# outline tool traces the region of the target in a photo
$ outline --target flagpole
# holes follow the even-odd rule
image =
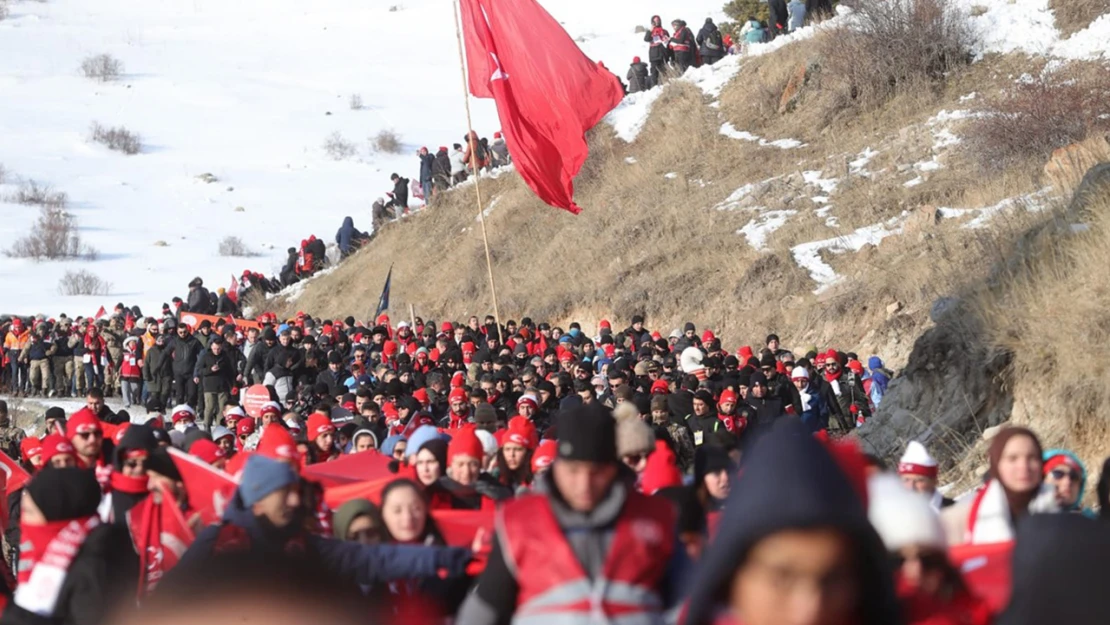
[[[499,312],[498,301],[492,266],[491,256],[483,210],[483,200],[480,188],[480,178],[476,153],[476,146],[469,101],[469,91],[466,74],[458,0],[454,0],[453,4],[459,60],[468,130],[467,138],[471,157],[471,166],[474,177],[478,214],[482,235],[487,266],[487,271],[493,303],[495,320],[497,324],[499,336],[503,341],[505,337],[500,337],[503,328]]]

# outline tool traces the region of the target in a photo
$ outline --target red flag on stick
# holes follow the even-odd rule
[[[12,459],[4,453],[0,453],[0,472],[5,473],[6,482],[5,489],[8,494],[13,493],[24,487],[31,477],[29,473],[17,462]]]
[[[238,306],[239,300],[239,280],[232,274],[230,287],[226,291],[229,298],[234,303]]]
[[[548,204],[577,214],[582,210],[573,200],[573,180],[589,155],[584,133],[594,126],[622,100],[623,90],[617,78],[587,57],[566,32],[535,0],[460,0],[470,91],[476,97],[493,98],[496,102],[503,132],[517,171],[538,197]]]
[[[157,487],[151,494],[127,512],[127,520],[136,551],[140,558],[141,575],[138,597],[142,597],[154,590],[167,571],[175,566],[194,539],[194,534],[187,524],[173,497],[164,495]]]
[[[101,305],[94,317],[94,319],[99,319],[105,316],[106,314],[106,309],[102,306]]]

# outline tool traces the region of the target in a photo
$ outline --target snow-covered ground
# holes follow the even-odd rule
[[[120,301],[154,312],[199,274],[211,288],[225,285],[245,268],[274,274],[284,261],[286,249],[311,234],[331,241],[344,216],[353,216],[357,227],[369,229],[371,203],[391,188],[390,172],[413,178],[419,169],[414,151],[462,141],[466,126],[451,1],[261,0],[52,0],[46,3],[16,0],[0,30],[0,163],[8,173],[0,198],[13,194],[19,180],[34,180],[66,193],[84,240],[101,252],[97,261],[37,263],[0,257],[1,313],[89,314]],[[681,16],[696,31],[706,16],[720,17],[721,0],[690,0],[680,8],[663,0],[540,0],[593,60],[602,60],[622,78],[633,55],[646,56],[646,45],[634,30],[659,12],[666,22]],[[114,285],[107,297],[60,297],[56,284],[66,270],[85,268]],[[122,126],[143,136],[143,153],[128,157],[90,142],[90,125]],[[0,201],[0,250],[5,250],[30,227],[39,209]],[[100,84],[79,75],[82,59],[104,52],[122,60],[125,74],[117,81]],[[476,131],[488,137],[497,129],[496,111],[490,101],[472,101]],[[219,240],[230,235],[241,237],[259,256],[226,259],[215,254]],[[322,149],[325,138],[336,132],[356,146],[357,154],[341,162],[330,159]],[[392,128],[405,144],[399,155],[373,153],[368,138]],[[209,184],[196,177],[207,172],[219,179]],[[350,108],[354,95],[362,98],[361,110]]]

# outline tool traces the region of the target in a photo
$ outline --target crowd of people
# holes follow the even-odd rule
[[[268,562],[252,572],[262,582],[286,565],[341,581],[321,601],[353,606],[388,623],[588,622],[592,621],[774,624],[1017,623],[1075,592],[1075,583],[1048,584],[1018,566],[1062,576],[1045,541],[1081,541],[1098,562],[1103,527],[1083,505],[1088,472],[1067,450],[1043,450],[1033,431],[1006,427],[991,441],[988,472],[981,487],[952,500],[939,489],[938,464],[923,443],[911,442],[896,466],[862,453],[849,434],[881,405],[892,374],[875,355],[865,360],[836,348],[788,350],[774,333],[758,345],[726,350],[720,337],[691,323],[666,335],[651,331],[639,315],[622,331],[603,319],[590,336],[578,322],[563,328],[525,318],[503,325],[473,316],[464,322],[319,319],[303,313],[282,321],[266,313],[246,332],[229,320],[191,331],[170,312],[145,324],[153,339],[143,365],[165,360],[165,373],[128,393],[149,393],[146,408],[113,411],[93,386],[81,410],[48,409],[39,436],[24,434],[0,403],[0,445],[32,477],[7,495],[8,601],[1,623],[101,623],[109,612],[156,606],[206,579],[216,562]],[[155,578],[143,553],[138,508],[157,495],[195,526],[189,544],[171,568],[160,556]],[[1014,545],[1013,601],[1008,612],[990,587],[964,577],[952,547]],[[233,485],[225,507],[203,527],[201,510],[210,503],[174,459],[185,452]],[[367,469],[355,484],[328,481],[352,461]],[[1105,515],[1110,484],[1104,472],[1097,492]],[[459,518],[479,519],[458,540]],[[249,389],[265,389],[262,403],[247,401]],[[1105,614],[1089,600],[1081,614]]]

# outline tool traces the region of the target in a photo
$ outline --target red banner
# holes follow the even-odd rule
[[[6,480],[6,493],[10,494],[15,492],[24,487],[31,477],[27,471],[5,453],[0,453],[0,470],[5,474]]]
[[[395,477],[389,470],[389,464],[393,459],[374,450],[369,450],[359,453],[344,455],[334,461],[317,463],[306,467],[303,472],[304,476],[320,483],[327,487],[338,486]]]
[[[203,321],[208,320],[214,328],[219,320],[228,321],[223,317],[215,315],[205,315],[188,312],[180,314],[180,321],[189,326],[194,332]],[[260,328],[260,324],[252,320],[234,318],[230,320],[240,329],[244,331],[251,328]]]

